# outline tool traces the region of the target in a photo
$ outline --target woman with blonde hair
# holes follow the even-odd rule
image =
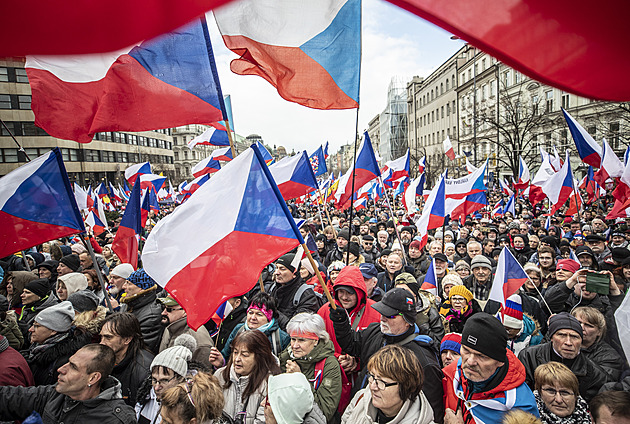
[[[225,421],[221,419],[224,402],[222,390],[216,378],[209,374],[202,372],[198,372],[192,379],[188,379],[182,383],[165,391],[162,397],[160,416],[161,414],[163,424],[204,424],[224,422],[232,422],[229,420]]]
[[[535,387],[534,393],[541,420],[545,424],[590,424],[591,420],[588,405],[584,399],[580,396],[578,379],[568,367],[558,362],[551,361],[537,367],[534,373]]]

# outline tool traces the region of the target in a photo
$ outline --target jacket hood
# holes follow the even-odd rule
[[[64,283],[66,287],[68,296],[79,291],[86,289],[88,285],[87,279],[83,273],[76,272],[72,272],[59,277],[57,278]]]
[[[347,286],[353,288],[357,294],[357,304],[353,310],[354,311],[349,311],[351,315],[356,309],[360,309],[366,302],[367,294],[367,289],[361,272],[359,268],[355,266],[347,266],[341,270],[333,286],[334,289],[340,286]],[[335,299],[337,298],[336,293],[334,295]]]
[[[101,387],[101,391],[98,396],[92,399],[83,402],[87,405],[93,402],[94,403],[118,399],[122,399],[122,386],[120,382],[113,376],[109,376],[103,383]]]

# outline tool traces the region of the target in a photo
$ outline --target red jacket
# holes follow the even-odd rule
[[[354,309],[348,312],[350,323],[352,326],[357,315],[361,313],[358,323],[354,331],[364,330],[370,324],[374,322],[379,322],[381,315],[376,310],[371,307],[375,302],[366,296],[367,289],[361,272],[357,266],[347,266],[342,269],[336,279],[333,288],[340,286],[348,286],[353,288],[357,294],[357,304]],[[335,354],[338,358],[342,351],[336,339],[333,324],[329,316],[329,310],[330,306],[328,302],[319,309],[318,314],[323,318],[326,325],[326,329],[330,336],[335,348]],[[336,301],[337,307],[341,308],[340,303]],[[335,293],[330,293],[333,295],[337,298]]]

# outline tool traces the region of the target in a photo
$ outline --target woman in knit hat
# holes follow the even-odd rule
[[[462,333],[466,320],[476,313],[481,312],[481,308],[474,298],[472,293],[463,285],[456,285],[450,289],[448,301],[442,304],[440,312],[444,317],[446,321],[445,329],[447,333],[452,332]]]
[[[37,279],[37,277],[32,272],[24,271],[9,271],[0,285],[0,294],[5,295],[9,303],[9,308],[15,311],[18,316],[21,314],[23,304],[22,302],[21,295],[25,287],[28,283]]]
[[[88,288],[87,279],[83,273],[74,272],[60,276],[58,279],[56,291],[57,296],[60,301],[64,301],[68,299],[68,296],[79,291]]]
[[[38,313],[58,303],[58,299],[50,291],[47,279],[35,279],[26,284],[21,295],[23,307],[18,319],[18,324],[24,336],[25,344],[27,348],[29,344],[28,331]]]
[[[470,276],[471,275],[471,271],[470,264],[464,260],[460,260],[456,262],[455,266],[455,270],[462,280]]]

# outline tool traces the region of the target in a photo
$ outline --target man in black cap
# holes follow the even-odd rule
[[[332,262],[337,261],[343,261],[343,249],[347,246],[350,239],[350,234],[348,229],[344,228],[337,233],[336,243],[335,247],[330,249],[324,260],[324,266],[327,268]]]
[[[374,263],[377,258],[378,258],[380,254],[378,250],[375,246],[375,239],[372,235],[366,234],[361,237],[362,249],[361,253],[367,263]]]
[[[575,251],[575,253],[580,263],[582,268],[586,269],[595,270],[599,270],[599,265],[595,256],[595,255],[589,246],[578,246]]]
[[[506,348],[508,336],[504,327],[497,318],[489,314],[481,312],[472,316],[467,320],[463,330],[459,361],[453,362],[444,369],[446,380],[446,390],[445,403],[446,407],[445,424],[478,422],[499,423],[506,412],[512,409],[521,409],[534,415],[539,416],[534,395],[525,382],[525,369],[512,352]]]
[[[293,263],[296,254],[290,253],[282,256],[276,261],[276,269],[274,273],[274,282],[269,289],[269,293],[276,299],[279,315],[278,322],[280,327],[284,329],[291,318],[295,315],[302,312],[317,312],[320,306],[317,296],[312,287],[306,284],[302,279],[299,272],[300,262]]]
[[[81,265],[79,256],[75,254],[71,254],[62,257],[59,261],[59,264],[57,270],[58,276],[62,276],[68,274],[72,272],[80,272],[81,269]]]
[[[606,239],[603,235],[597,234],[589,234],[586,238],[586,245],[591,248],[591,249],[595,255],[597,262],[601,264],[605,259],[611,255],[611,251],[606,245]]]
[[[584,355],[580,354],[583,335],[583,330],[579,321],[566,311],[550,317],[547,335],[552,341],[542,344],[525,348],[518,356],[525,367],[527,374],[527,384],[534,389],[534,371],[540,365],[552,361],[560,362],[567,366],[578,378],[580,393],[588,402],[597,394],[602,385],[608,381],[608,376],[603,370]]]
[[[334,309],[330,308],[329,316],[333,324],[335,335],[338,343],[344,353],[359,359],[362,368],[353,387],[353,393],[367,386],[367,370],[366,365],[370,357],[386,344],[397,344],[413,351],[421,362],[424,372],[424,381],[423,390],[433,409],[435,422],[443,422],[444,410],[442,380],[442,373],[437,360],[436,351],[429,336],[419,334],[418,328],[415,324],[416,316],[416,307],[413,295],[403,288],[394,288],[385,293],[382,300],[371,306],[382,315],[379,323],[372,323],[365,329],[357,332],[353,331],[346,312],[341,308]]]

